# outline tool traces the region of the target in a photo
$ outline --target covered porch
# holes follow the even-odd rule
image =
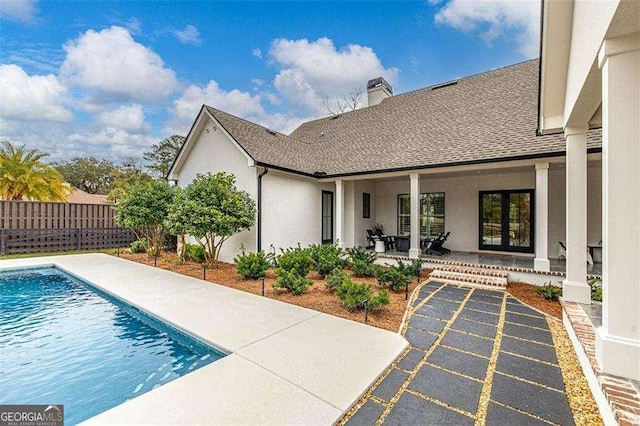
[[[478,265],[492,265],[564,276],[568,270],[566,258],[567,224],[582,223],[586,226],[586,237],[584,275],[602,275],[601,156],[600,152],[589,152],[585,159],[586,189],[586,206],[566,215],[567,192],[565,155],[535,159],[521,160],[354,176],[332,181],[335,186],[331,199],[335,216],[333,221],[323,212],[323,241],[336,241],[343,247],[372,247],[368,232],[379,227],[392,243],[386,246],[383,257],[422,258],[432,263],[448,262]],[[450,233],[443,246],[453,252],[441,256],[428,254],[424,242],[446,233]],[[588,263],[588,250],[592,255],[593,263]]]

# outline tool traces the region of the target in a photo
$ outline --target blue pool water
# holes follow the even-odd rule
[[[148,316],[89,287],[84,283],[55,268],[41,268],[0,273],[0,404],[65,404],[65,424],[75,424],[184,375],[221,358],[223,354]]]

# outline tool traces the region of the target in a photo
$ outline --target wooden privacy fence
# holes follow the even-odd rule
[[[56,203],[49,202],[0,201],[0,255],[15,253],[26,253],[111,248],[127,246],[136,239],[134,233],[129,229],[118,227],[115,221],[115,210],[109,205]]]

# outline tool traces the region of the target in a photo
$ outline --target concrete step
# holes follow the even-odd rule
[[[429,278],[434,281],[465,286],[480,287],[485,288],[500,289],[505,290],[508,283],[507,277],[468,273],[436,269],[430,274]]]
[[[508,271],[497,269],[492,269],[473,267],[469,266],[447,265],[443,265],[435,268],[440,271],[456,272],[461,273],[477,275],[490,276],[495,277],[508,278]]]

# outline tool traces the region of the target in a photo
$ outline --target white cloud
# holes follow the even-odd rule
[[[205,87],[201,87],[194,85],[189,86],[179,98],[174,101],[174,105],[172,111],[173,117],[167,128],[172,132],[176,132],[179,134],[185,134],[196,117],[202,105],[205,104],[243,118],[260,116],[264,114],[260,96],[236,89],[230,91],[226,91],[220,87],[216,81],[211,80]]]
[[[478,33],[483,40],[489,44],[497,38],[506,35],[508,31],[514,31],[519,53],[528,58],[538,57],[539,41],[540,0],[481,0],[449,0],[438,12],[435,16],[435,21],[440,24],[447,25],[460,30],[471,33]]]
[[[62,105],[66,97],[66,89],[53,74],[29,76],[21,67],[14,64],[8,65],[0,65],[0,90],[2,102],[0,102],[0,114],[6,120],[35,121],[44,121],[67,122],[73,119],[73,114]]]
[[[125,130],[111,127],[95,130],[90,130],[84,129],[69,135],[66,142],[70,147],[77,146],[83,146],[82,151],[82,156],[95,155],[95,152],[100,157],[115,159],[121,159],[129,157],[139,158],[142,152],[146,151],[156,140],[150,136],[138,134],[133,134]]]
[[[141,104],[135,104],[130,106],[122,106],[114,110],[101,113],[98,117],[98,122],[108,128],[114,128],[123,130],[133,134],[142,134],[147,133],[150,129],[149,125],[145,122],[144,110]]]
[[[252,51],[252,55],[256,57],[261,59],[263,56],[261,49],[257,48],[254,48]]]
[[[322,99],[342,96],[356,88],[364,88],[368,80],[381,76],[388,80],[392,85],[397,82],[398,68],[385,68],[376,54],[370,47],[352,44],[337,50],[331,40],[327,38],[321,38],[312,42],[305,39],[297,40],[277,39],[272,42],[269,52],[269,56],[281,69],[275,78],[274,85],[283,96],[292,102],[306,107],[308,111],[321,111]]]
[[[186,25],[184,29],[180,30],[173,31],[174,36],[183,44],[190,44],[196,46],[200,46],[202,42],[201,36],[198,28],[194,26],[189,24],[190,25]]]
[[[61,67],[61,78],[72,85],[100,91],[102,94],[120,99],[142,102],[160,102],[177,90],[178,84],[174,72],[165,66],[161,58],[152,50],[135,41],[127,29],[114,26],[99,32],[89,30],[76,39],[65,44],[66,57]]]
[[[23,23],[32,23],[36,20],[37,8],[37,0],[0,0],[0,18],[6,19]]]

